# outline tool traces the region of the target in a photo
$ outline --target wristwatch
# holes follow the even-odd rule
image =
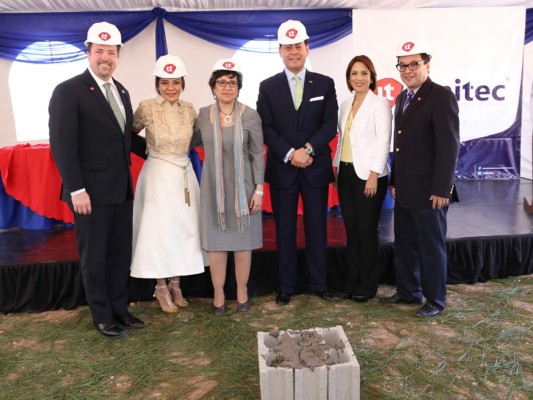
[[[306,145],[304,145],[304,149],[307,154],[313,157],[315,157],[315,153],[312,148]]]

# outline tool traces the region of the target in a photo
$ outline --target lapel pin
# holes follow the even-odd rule
[[[91,86],[88,88],[92,91],[94,91],[94,87],[92,86]]]

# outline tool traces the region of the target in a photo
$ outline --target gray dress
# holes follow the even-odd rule
[[[222,230],[218,222],[216,200],[213,126],[210,120],[210,111],[211,105],[200,109],[195,125],[192,146],[203,144],[205,155],[201,178],[200,193],[200,231],[202,248],[207,251],[241,251],[257,249],[262,247],[262,212],[250,216],[250,225],[239,231],[237,225],[237,219],[235,211],[235,181],[233,143],[233,127],[222,127],[222,150],[225,204],[225,216],[226,230]],[[246,106],[242,115],[244,163],[245,186],[248,202],[255,191],[256,184],[264,184],[264,145],[261,121],[257,112]]]

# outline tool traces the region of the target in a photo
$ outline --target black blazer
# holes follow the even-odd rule
[[[282,72],[271,77],[261,82],[257,104],[257,110],[261,117],[265,144],[268,146],[265,180],[276,187],[287,188],[294,182],[300,169],[292,166],[290,162],[284,163],[283,159],[291,148],[298,149],[304,146],[307,142],[311,144],[316,154],[311,166],[302,170],[311,186],[323,186],[334,180],[329,142],[335,137],[337,130],[337,114],[338,108],[334,83],[332,79],[324,75],[306,71],[302,102],[298,111],[295,110],[286,73]]]
[[[53,92],[49,105],[49,129],[51,150],[63,182],[61,198],[71,204],[71,192],[85,187],[91,199],[91,203],[96,205],[117,204],[122,202],[127,198],[133,198],[133,188],[130,170],[130,152],[131,148],[133,113],[129,94],[122,84],[114,80],[124,105],[126,116],[125,132],[123,133],[109,104],[90,72],[86,71],[58,85]]]
[[[458,105],[453,93],[448,89],[433,82],[428,78],[419,89],[403,114],[401,110],[407,91],[403,91],[396,100],[394,123],[394,145],[392,162],[391,183],[396,189],[396,203],[405,208],[420,209],[431,208],[430,196],[450,197],[454,189],[455,170],[460,147]]]

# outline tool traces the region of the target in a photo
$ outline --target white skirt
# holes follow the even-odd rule
[[[156,154],[152,152],[144,163],[137,182],[133,211],[133,246],[131,276],[137,278],[156,279],[197,274],[203,272],[208,259],[207,254],[201,250],[199,228],[199,185],[188,156],[168,155]],[[187,184],[189,191],[189,206],[186,202],[184,190]]]

